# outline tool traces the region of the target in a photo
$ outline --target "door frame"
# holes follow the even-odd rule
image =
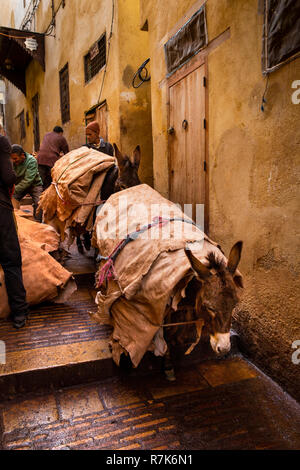
[[[93,106],[83,114],[85,114],[84,121],[85,119],[85,125],[87,125],[89,121],[88,116],[90,115],[94,115],[92,119],[96,119],[97,110],[102,108],[105,107],[106,117],[105,115],[106,123],[105,135],[101,135],[101,136],[106,142],[108,139],[108,130],[107,115],[108,111],[107,102],[108,101],[104,100],[102,102],[97,104]]]
[[[204,115],[205,123],[205,141],[204,145],[205,151],[204,155],[206,167],[204,180],[205,184],[204,220],[204,230],[207,235],[209,235],[209,159],[208,148],[209,150],[208,141],[209,132],[208,124],[209,126],[208,111],[208,67],[207,52],[200,51],[182,67],[174,72],[167,80],[167,104],[168,108],[167,117],[167,128],[171,126],[170,119],[170,88],[198,68],[204,65],[205,85],[203,85],[205,89],[205,117]],[[171,145],[171,137],[168,133],[168,169],[169,191],[170,194],[171,170],[171,153],[170,149]]]

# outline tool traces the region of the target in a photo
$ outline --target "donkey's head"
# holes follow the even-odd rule
[[[197,293],[195,306],[197,317],[203,318],[210,336],[210,343],[214,351],[220,355],[229,352],[231,346],[230,339],[230,332],[232,313],[234,308],[238,302],[238,292],[237,287],[243,287],[242,278],[236,271],[238,265],[240,260],[242,248],[242,242],[240,241],[233,246],[230,252],[227,267],[225,262],[217,258],[216,254],[212,252],[207,256],[208,266],[203,264],[193,255],[191,251],[186,249],[185,252],[198,278],[201,284]]]
[[[122,154],[119,150],[116,144],[114,143],[115,156],[116,156],[118,162],[119,172],[119,176],[115,184],[115,192],[134,186],[141,184],[138,174],[138,170],[140,162],[141,156],[140,146],[137,146],[133,152],[133,156],[131,157]]]

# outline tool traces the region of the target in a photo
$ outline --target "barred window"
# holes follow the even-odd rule
[[[266,74],[272,72],[288,62],[300,56],[300,37],[299,33],[300,23],[300,1],[282,0],[264,0],[264,19],[263,42],[262,60],[263,72]]]
[[[60,94],[61,112],[61,116],[62,122],[63,124],[69,121],[70,119],[70,110],[69,89],[69,77],[68,62],[60,71],[59,73],[60,77]]]
[[[20,140],[22,140],[26,138],[25,118],[25,116],[24,109],[18,116],[19,120],[20,128]]]
[[[85,82],[86,83],[90,81],[101,69],[106,63],[106,34],[104,34],[90,49],[88,53],[84,57]]]
[[[168,42],[164,45],[166,62],[168,74],[170,75],[183,65],[203,48],[207,45],[208,41],[206,21],[206,16],[205,5],[203,5],[174,36],[170,38]]]

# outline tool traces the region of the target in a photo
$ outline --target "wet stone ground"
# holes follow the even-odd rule
[[[190,450],[213,449],[300,449],[300,407],[274,383],[241,357],[236,356],[222,361],[210,361],[177,370],[177,382],[171,383],[166,381],[161,373],[156,373],[141,377],[137,372],[129,372],[95,383],[57,390],[50,393],[30,395],[4,402],[0,404],[1,440],[1,449],[57,449],[141,449],[154,450],[173,449]]]
[[[80,256],[73,246],[65,267],[77,275],[78,290],[65,305],[45,304],[32,308],[28,324],[24,329],[17,331],[5,320],[0,320],[0,338],[5,341],[7,349],[7,364],[0,367],[0,449],[7,450],[93,449],[118,450],[195,450],[300,449],[300,406],[272,381],[239,354],[234,354],[226,359],[216,360],[210,355],[199,360],[187,355],[187,360],[177,362],[176,372],[177,382],[168,382],[158,367],[123,371],[113,365],[108,345],[110,328],[92,323],[87,311],[95,311],[95,292],[93,288],[95,267],[92,250]]]

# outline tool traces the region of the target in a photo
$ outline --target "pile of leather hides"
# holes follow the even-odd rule
[[[45,301],[53,301],[59,303],[66,301],[76,289],[76,284],[71,273],[61,266],[49,253],[58,249],[60,241],[60,237],[52,227],[29,220],[16,214],[16,218],[18,233],[22,256],[22,270],[24,286],[26,290],[27,300],[30,305],[38,304]],[[10,312],[6,290],[3,270],[0,265],[0,318],[6,318]]]
[[[51,171],[53,183],[41,196],[39,207],[43,210],[44,222],[53,226],[60,234],[62,241],[65,237],[65,231],[69,228],[81,227],[91,232],[93,225],[93,217],[95,206],[100,199],[101,188],[108,170],[116,164],[116,158],[83,146],[66,154],[57,161]]]
[[[114,361],[119,365],[121,354],[130,355],[133,366],[137,367],[146,351],[151,350],[156,355],[164,355],[167,347],[163,337],[163,325],[168,309],[176,310],[180,302],[185,296],[186,287],[196,275],[192,268],[184,250],[187,245],[201,262],[208,265],[207,255],[213,251],[218,258],[228,262],[219,246],[207,237],[178,206],[164,198],[157,192],[147,185],[142,184],[112,195],[98,213],[93,234],[93,243],[98,249],[103,258],[110,257],[116,249],[117,255],[112,263],[110,259],[102,259],[96,278],[99,289],[96,298],[98,309],[97,314],[91,314],[93,319],[100,323],[113,325],[113,331],[110,344]],[[129,235],[132,240],[124,246],[119,244]]]

